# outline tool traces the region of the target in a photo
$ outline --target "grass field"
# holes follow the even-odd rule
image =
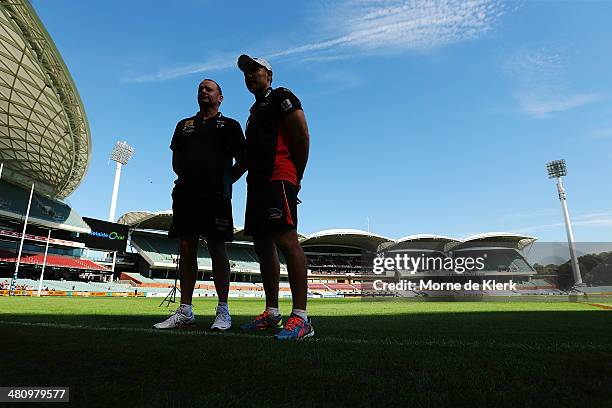
[[[582,303],[552,303],[368,302],[357,300],[310,300],[309,309],[317,335],[309,341],[287,343],[272,340],[269,333],[244,333],[236,329],[222,335],[208,331],[215,307],[214,299],[195,300],[196,327],[172,332],[158,332],[148,329],[170,311],[158,307],[158,299],[84,298],[0,298],[0,303],[0,386],[48,385],[69,386],[72,406],[344,406],[569,406],[612,406],[612,311]],[[261,310],[262,300],[230,299],[235,328]],[[291,304],[281,301],[281,310],[288,312]]]

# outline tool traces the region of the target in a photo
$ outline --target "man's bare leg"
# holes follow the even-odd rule
[[[261,273],[266,299],[266,307],[278,308],[278,294],[279,288],[280,266],[278,255],[273,239],[269,236],[258,235],[253,237],[254,244],[256,253],[259,259]]]
[[[218,299],[218,304],[216,310],[216,315],[215,320],[211,327],[214,330],[227,330],[231,328],[231,318],[229,312],[229,307],[227,303],[230,283],[230,267],[224,239],[209,237],[207,240],[207,245],[211,256],[214,281]]]
[[[217,293],[218,299],[220,303],[227,303],[230,283],[230,266],[225,244],[226,243],[222,239],[209,237],[207,240],[207,245],[211,256],[214,282]]]
[[[179,252],[180,254],[179,267],[181,298],[181,304],[175,313],[162,322],[157,323],[152,326],[156,329],[172,329],[194,325],[195,319],[192,310],[192,297],[196,279],[197,267],[197,256],[198,236],[191,237],[183,237],[179,239]]]
[[[179,268],[181,299],[181,304],[191,305],[196,278],[197,270],[197,257],[198,241],[199,237],[194,236],[186,238],[182,237],[179,239],[180,253]]]
[[[274,234],[274,241],[283,254],[287,263],[287,267],[293,302],[293,308],[306,311],[307,302],[307,262],[302,248],[299,243],[296,229],[290,229],[276,234]]]

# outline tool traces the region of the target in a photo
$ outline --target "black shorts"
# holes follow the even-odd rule
[[[249,236],[258,235],[268,235],[274,232],[283,231],[289,229],[297,229],[298,220],[297,213],[297,187],[293,184],[287,181],[281,180],[274,180],[272,181],[248,185],[244,234]]]
[[[171,226],[168,234],[170,238],[189,237],[193,236],[214,237],[222,239],[227,242],[233,241],[233,224],[231,199],[209,197],[203,196],[200,194],[174,190],[172,194],[173,202],[172,206],[173,212],[173,217]]]

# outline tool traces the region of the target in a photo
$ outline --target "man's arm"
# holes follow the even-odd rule
[[[180,133],[179,129],[180,121],[176,126],[171,142],[170,147],[172,151],[172,167],[175,174],[179,175],[181,170],[181,157],[178,139]]]
[[[244,159],[238,159],[238,157],[235,158],[236,161],[232,167],[232,183],[234,183],[239,180],[246,171],[247,169],[246,164]]]
[[[237,125],[237,129],[233,136],[231,140],[231,146],[232,154],[234,159],[234,163],[232,167],[232,183],[234,183],[241,178],[247,169],[246,158],[246,147],[245,138],[239,123]]]
[[[308,159],[309,151],[309,134],[306,119],[303,110],[299,109],[288,114],[283,117],[283,122],[284,126],[287,131],[289,152],[296,167],[298,185],[300,184],[303,176]]]
[[[172,153],[172,166],[173,170],[177,176],[180,175],[181,167],[180,152],[177,150],[173,150]]]

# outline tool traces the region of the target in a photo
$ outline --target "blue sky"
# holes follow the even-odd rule
[[[565,181],[577,241],[612,241],[612,77],[612,2],[503,2],[491,0],[465,1],[327,1],[246,3],[187,0],[178,2],[124,1],[84,2],[61,0],[38,0],[31,2],[55,42],[71,72],[83,100],[91,129],[93,149],[88,173],[81,185],[67,200],[81,215],[106,219],[115,169],[107,159],[116,140],[124,140],[135,147],[135,154],[122,173],[117,216],[131,210],[169,210],[174,177],[168,145],[176,122],[198,111],[195,98],[198,81],[208,76],[220,82],[225,96],[221,111],[244,125],[253,100],[234,61],[242,52],[269,58],[274,70],[274,86],[287,86],[301,99],[311,131],[311,152],[301,194],[300,231],[306,234],[329,228],[367,229],[368,217],[372,232],[395,238],[418,233],[436,233],[460,238],[485,231],[511,231],[534,235],[542,240],[563,241],[565,233],[554,181],[546,179],[545,162],[563,157],[567,161],[569,174]],[[242,225],[246,190],[244,178],[234,188],[235,225]]]

